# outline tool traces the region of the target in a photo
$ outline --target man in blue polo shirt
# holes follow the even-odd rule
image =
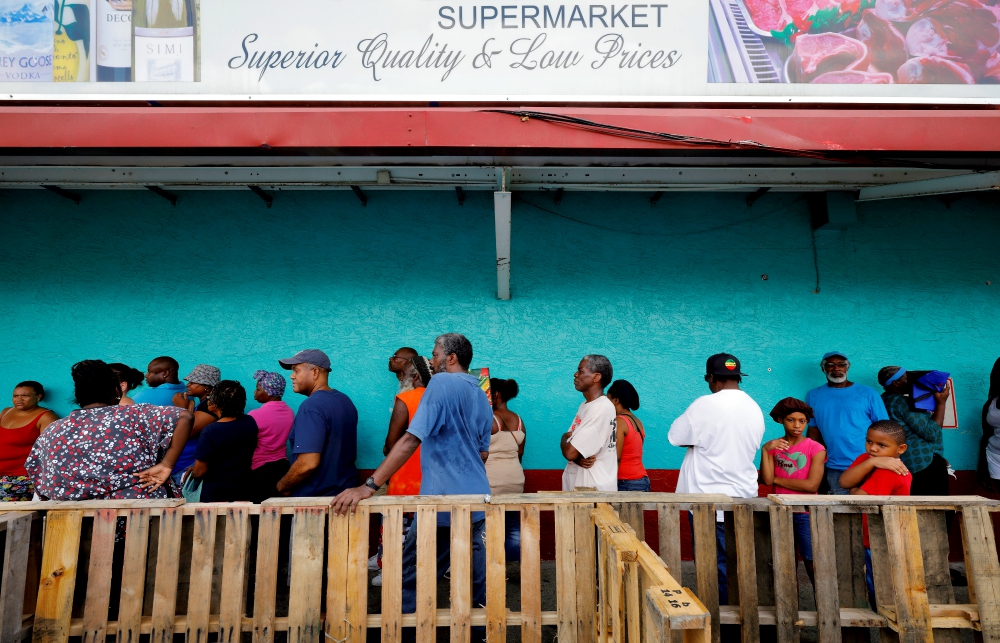
[[[421,495],[491,494],[485,466],[489,450],[493,414],[488,398],[479,387],[478,379],[468,374],[473,352],[471,342],[461,334],[449,333],[436,338],[431,364],[434,371],[417,411],[406,432],[396,443],[383,462],[362,486],[342,492],[331,504],[336,513],[352,512],[359,501],[370,497],[421,447]],[[485,516],[481,513],[473,513],[472,520],[473,603],[477,606],[485,605]],[[416,605],[416,558],[417,530],[415,522],[406,534],[403,547],[402,613],[414,613]],[[437,571],[439,581],[450,564],[450,514],[438,513]],[[482,639],[482,628],[474,628],[474,640]],[[412,638],[412,630],[405,628],[406,638]]]
[[[292,451],[291,467],[276,486],[282,495],[300,497],[333,496],[357,484],[358,478],[356,466],[358,413],[349,397],[329,386],[330,359],[322,350],[311,349],[301,351],[291,358],[278,361],[282,368],[293,371],[290,376],[294,392],[308,396],[299,408],[289,435]]]
[[[852,382],[847,379],[851,361],[841,352],[832,350],[823,356],[820,365],[827,379],[827,384],[813,389],[807,393],[806,402],[813,409],[814,417],[811,421],[807,436],[826,445],[827,457],[825,475],[832,495],[846,495],[850,492],[839,485],[839,477],[866,448],[866,436],[869,426],[877,421],[889,419],[886,409],[879,395],[873,388]]]

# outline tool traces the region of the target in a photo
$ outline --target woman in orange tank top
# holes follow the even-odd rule
[[[617,414],[617,433],[616,438],[618,461],[618,491],[650,491],[650,481],[642,460],[642,456],[645,433],[642,423],[631,411],[639,409],[639,396],[634,387],[627,380],[615,380],[605,395],[615,406]]]
[[[409,361],[404,372],[413,384],[413,389],[397,394],[383,451],[386,456],[406,431],[416,412],[431,376],[430,366],[425,358],[418,356]],[[421,483],[420,449],[419,447],[409,459],[388,481],[387,495],[419,495]]]

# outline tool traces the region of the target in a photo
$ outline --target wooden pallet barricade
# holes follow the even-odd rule
[[[1000,503],[977,497],[915,498],[787,496],[742,500],[722,496],[649,493],[548,493],[525,495],[373,498],[348,517],[332,515],[327,498],[269,500],[265,504],[185,504],[181,501],[105,501],[25,503],[0,508],[0,541],[4,567],[0,587],[0,643],[66,643],[71,636],[83,643],[131,643],[149,634],[151,643],[168,643],[179,633],[191,643],[233,643],[247,632],[254,643],[273,643],[277,631],[290,643],[362,643],[373,628],[389,643],[402,639],[402,628],[415,628],[417,643],[437,641],[437,627],[448,627],[452,643],[470,642],[473,628],[484,627],[490,643],[505,643],[509,627],[519,627],[524,643],[541,643],[543,627],[553,627],[560,643],[720,641],[722,627],[738,627],[742,643],[774,638],[780,643],[797,643],[802,627],[815,627],[820,643],[856,642],[878,627],[884,640],[956,642],[962,628],[972,630],[986,641],[1000,643],[1000,568],[990,515]],[[405,519],[418,524],[416,613],[402,614],[402,549],[385,547],[382,588],[371,588],[367,568],[371,518],[382,519],[384,542],[401,542]],[[791,520],[799,511],[809,512],[814,546],[816,610],[801,610]],[[519,512],[521,521],[520,609],[508,606],[504,536],[505,512]],[[472,605],[470,521],[479,512],[486,516],[486,606]],[[949,574],[946,511],[961,527],[969,586],[969,603],[957,605]],[[556,535],[556,604],[542,604],[541,516],[551,514]],[[450,606],[437,605],[435,555],[439,533],[451,538]],[[717,512],[724,512],[727,542],[728,602],[720,606],[715,542]],[[694,533],[693,590],[681,585],[681,526],[689,521]],[[869,517],[877,610],[868,605],[861,516]],[[651,513],[658,528],[659,556],[644,541],[642,527]],[[452,515],[452,532],[439,532],[435,526],[440,512]],[[369,608],[369,592],[381,594],[381,608]]]

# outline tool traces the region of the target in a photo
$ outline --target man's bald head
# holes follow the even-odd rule
[[[154,359],[149,363],[145,377],[147,385],[153,388],[165,383],[170,383],[174,384],[179,383],[178,377],[179,365],[177,361],[173,358],[168,356],[161,356]]]
[[[402,383],[402,376],[411,360],[419,355],[417,351],[410,347],[402,347],[396,351],[389,359],[388,366],[388,370],[396,375]]]

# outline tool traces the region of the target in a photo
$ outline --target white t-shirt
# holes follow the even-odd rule
[[[763,414],[760,408],[750,396],[738,389],[726,389],[716,393],[703,396],[695,400],[680,417],[674,421],[668,433],[668,441],[675,446],[688,447],[680,471],[676,492],[681,493],[715,493],[742,498],[758,497],[758,474],[754,460],[765,430]]]
[[[584,457],[598,456],[591,469],[584,469],[572,462],[568,463],[564,472],[562,482],[562,491],[571,491],[578,487],[593,487],[600,491],[617,491],[616,409],[609,399],[603,395],[593,401],[581,403],[570,430],[573,434],[568,442]]]

